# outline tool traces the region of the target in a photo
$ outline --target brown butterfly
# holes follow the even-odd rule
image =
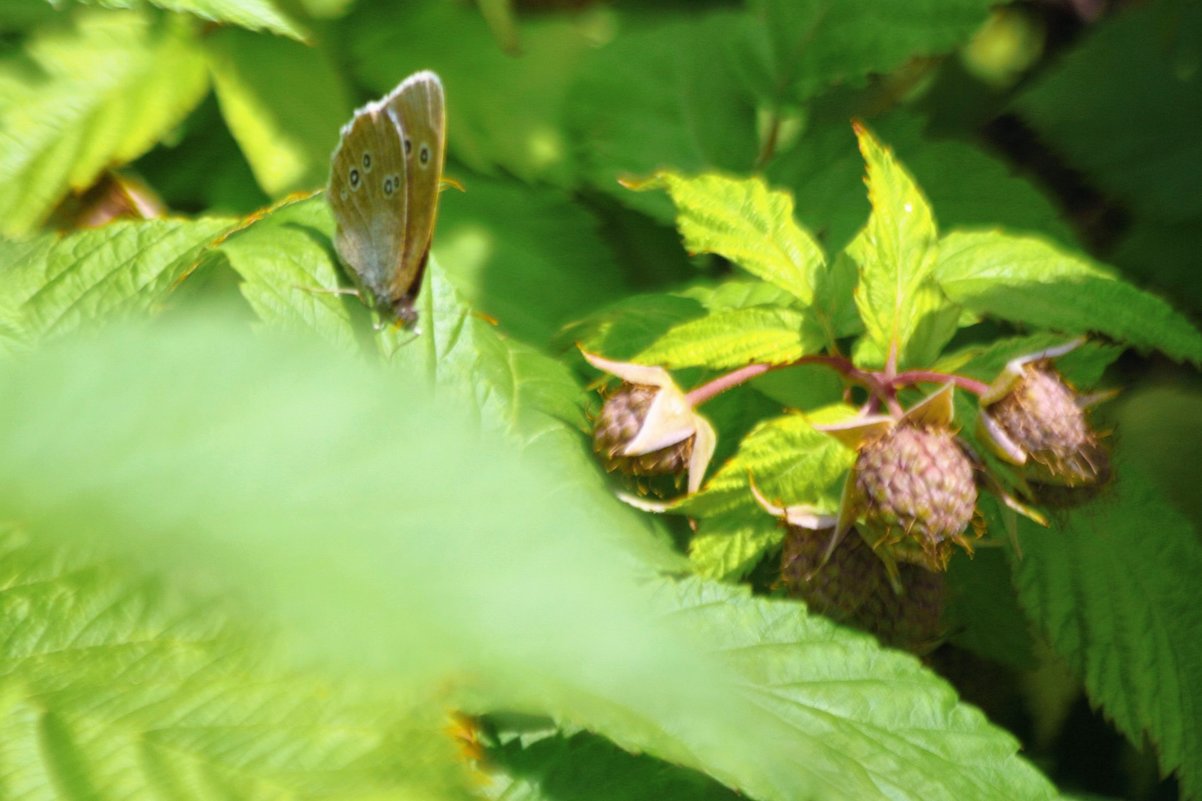
[[[443,86],[437,74],[423,70],[407,77],[390,94],[361,108],[342,129],[339,143],[333,154],[327,196],[336,225],[335,248],[365,300],[383,316],[411,329],[418,319],[414,303],[419,292],[433,234],[445,153],[445,110]]]

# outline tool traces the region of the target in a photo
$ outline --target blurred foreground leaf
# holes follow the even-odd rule
[[[651,578],[672,560],[649,558],[644,525],[627,508],[610,499],[580,495],[547,465],[522,458],[504,441],[479,431],[460,402],[430,387],[405,361],[374,369],[327,346],[248,335],[245,326],[216,316],[200,323],[178,315],[151,327],[112,332],[0,366],[0,453],[0,515],[21,518],[38,539],[105,544],[228,597],[245,616],[279,628],[294,657],[404,692],[433,682],[475,712],[503,708],[544,714],[603,734],[618,745],[704,772],[756,799],[975,799],[1053,798],[1051,786],[1015,754],[1018,745],[913,660],[809,615],[798,604],[758,599],[724,586]],[[178,701],[167,692],[157,709],[167,715]],[[37,758],[60,758],[57,742]]]
[[[263,30],[301,40],[306,37],[305,31],[281,11],[273,0],[81,0],[79,1],[111,8],[139,8],[145,2],[170,11],[192,14],[203,19],[218,23],[233,25],[258,31]]]
[[[209,795],[230,799],[252,799],[283,794],[290,798],[355,799],[374,797],[451,800],[472,798],[469,778],[450,737],[435,734],[446,721],[445,700],[409,689],[330,680],[284,669],[268,656],[253,626],[233,624],[219,603],[189,604],[169,584],[144,578],[74,549],[35,546],[32,536],[9,529],[0,532],[0,787],[6,797],[36,801],[72,797],[141,799]]]

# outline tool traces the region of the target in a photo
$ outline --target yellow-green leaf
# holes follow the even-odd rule
[[[751,571],[766,553],[778,547],[784,537],[784,530],[777,520],[767,514],[757,515],[741,512],[703,519],[689,545],[689,558],[694,570],[702,577],[729,580],[737,580]]]
[[[14,236],[31,231],[69,190],[87,188],[104,168],[129,161],[145,153],[185,117],[200,101],[208,87],[203,58],[188,19],[155,17],[134,12],[78,9],[60,26],[46,26],[24,44],[23,53],[0,60],[0,234]]]
[[[351,116],[352,106],[341,78],[323,51],[282,39],[259,36],[233,28],[214,33],[206,41],[206,48],[223,117],[245,155],[261,188],[275,198],[290,191],[319,188],[328,180],[330,156],[338,140],[339,129]]]
[[[272,0],[146,0],[151,4],[170,11],[190,14],[209,21],[255,30],[267,31],[303,41],[309,36],[300,26],[281,11]],[[138,8],[143,4],[142,0],[80,0],[80,2],[91,2],[111,8]]]
[[[675,326],[656,342],[638,355],[633,361],[672,367],[701,366],[724,368],[741,366],[754,362],[778,364],[790,362],[821,347],[821,341],[806,341],[805,314],[793,309],[768,307],[750,307],[719,312]]]
[[[1202,333],[1162,299],[1126,283],[1083,255],[1071,253],[1038,237],[1011,235],[997,230],[953,232],[942,240],[936,276],[947,295],[972,311],[1069,334],[1098,332],[1142,349],[1157,348],[1173,358],[1202,364]]]
[[[205,250],[216,238],[234,225],[233,219],[212,218],[196,220],[117,221],[104,227],[67,236],[48,234],[23,242],[0,241],[0,312],[7,316],[1,326],[13,332],[15,340],[31,343],[44,337],[65,333],[89,322],[95,322],[120,313],[151,310],[193,268]]]
[[[935,266],[937,229],[929,204],[910,174],[895,158],[891,150],[883,145],[865,128],[857,122],[855,129],[867,168],[866,180],[872,211],[865,229],[848,250],[860,266],[860,282],[855,294],[856,302],[870,337],[887,353],[894,348],[901,354],[922,318],[934,309],[915,307],[914,300]]]
[[[711,173],[688,177],[663,170],[647,180],[630,185],[637,190],[666,188],[677,208],[677,224],[688,250],[693,253],[713,253],[728,259],[749,272],[784,289],[805,304],[812,303],[818,271],[825,267],[825,256],[814,238],[795,221],[792,195],[784,191],[770,190],[761,178],[739,179]]]
[[[218,247],[231,266],[242,277],[241,292],[262,320],[286,328],[313,331],[338,344],[353,349],[357,346],[350,313],[358,306],[367,317],[367,309],[358,298],[334,294],[340,286],[341,273],[329,243],[333,232],[333,222],[323,193],[301,201],[284,203],[259,217],[253,224],[230,237]]]

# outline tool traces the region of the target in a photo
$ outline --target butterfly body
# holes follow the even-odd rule
[[[438,195],[445,154],[445,104],[442,83],[434,72],[422,71],[408,77],[386,96],[359,109],[344,127],[331,160],[331,174],[327,196],[336,225],[335,248],[365,299],[382,315],[411,328],[416,321],[415,303],[428,257],[437,211]]]

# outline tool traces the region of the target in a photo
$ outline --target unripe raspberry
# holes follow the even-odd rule
[[[973,520],[977,494],[973,463],[951,429],[954,411],[953,386],[950,382],[898,417],[891,415],[859,416],[838,424],[816,426],[856,450],[856,460],[845,484],[838,517],[837,531],[845,532],[857,524],[864,538],[894,572],[897,562],[916,564],[932,571],[945,571],[954,543],[972,552],[967,529]]]
[[[781,583],[791,595],[803,599],[811,610],[874,634],[885,644],[921,653],[929,649],[939,639],[944,601],[943,575],[912,564],[899,564],[897,582],[891,580],[886,565],[854,528],[846,533],[834,548],[824,565],[822,561],[834,532],[833,528],[815,530],[791,524],[787,530],[781,557]]]
[[[996,447],[1000,444],[1002,457],[1024,465],[1027,477],[1036,483],[1062,487],[1085,487],[1104,483],[1109,474],[1109,456],[1089,426],[1077,395],[1062,379],[1046,359],[1020,365],[1021,372],[1001,398],[985,406],[982,423],[988,441]]]
[[[877,549],[887,548],[891,556],[899,561],[921,565],[930,570],[944,571],[954,542],[960,539],[972,520],[977,498],[977,490],[971,463],[949,429],[903,423],[892,427],[879,437],[862,444],[854,470],[853,502],[861,511],[864,523]]]
[[[583,351],[582,355],[592,365],[622,379],[624,383],[604,404],[594,430],[594,446],[605,462],[607,468],[641,476],[687,473],[687,490],[690,494],[698,491],[716,445],[716,433],[711,425],[695,408],[689,396],[679,388],[665,369],[657,366],[618,362]]]
[[[637,455],[626,455],[624,451],[640,432],[645,424],[648,411],[660,388],[651,386],[625,383],[605,401],[594,428],[594,449],[602,458],[608,470],[616,470],[632,475],[641,476],[679,474],[688,468],[695,436],[657,450]]]

